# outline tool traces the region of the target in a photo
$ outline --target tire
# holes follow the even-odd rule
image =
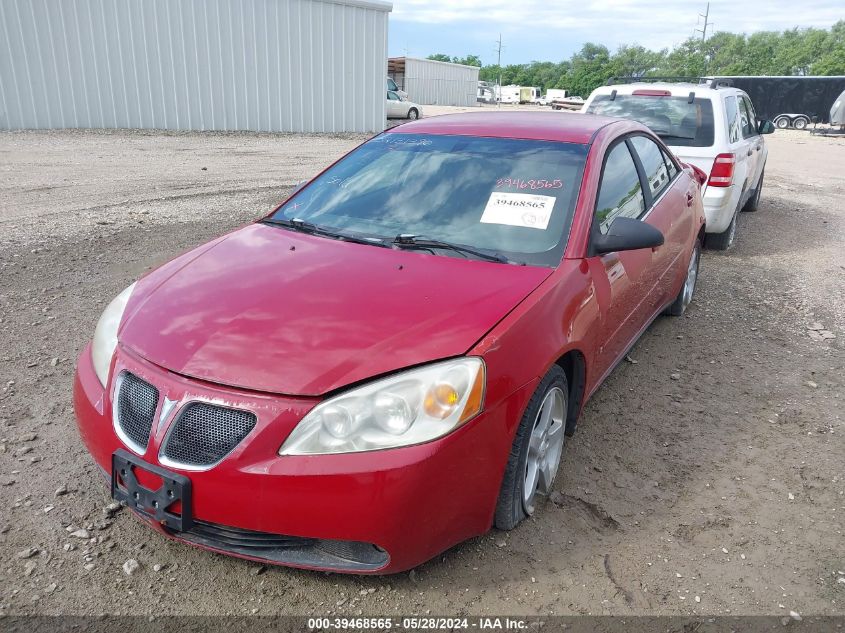
[[[799,130],[803,130],[807,128],[809,121],[806,117],[798,117],[792,121],[792,125],[794,129]]]
[[[412,120],[417,120],[419,117],[419,113],[417,109],[415,108],[411,108],[408,113],[408,119],[414,121]]]
[[[701,251],[701,245],[699,240],[696,240],[690,260],[687,269],[687,274],[680,290],[673,303],[666,309],[665,313],[672,316],[682,316],[685,312],[693,297],[697,282]]]
[[[737,219],[738,213],[735,212],[730,225],[722,233],[711,233],[706,235],[705,243],[708,249],[724,251],[729,249],[733,244],[735,240]]]
[[[791,120],[787,117],[781,117],[775,119],[774,123],[777,129],[788,129],[791,125]]]
[[[518,426],[505,471],[494,518],[494,526],[502,530],[510,530],[535,511],[536,495],[550,493],[565,444],[565,431],[568,406],[568,385],[565,372],[556,364],[550,369],[533,394]]]
[[[743,212],[754,212],[758,210],[764,180],[765,166],[762,171],[755,191],[751,198],[748,200],[742,209]]]

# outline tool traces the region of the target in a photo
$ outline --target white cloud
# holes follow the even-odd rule
[[[395,0],[391,20],[429,25],[464,25],[468,28],[488,31],[498,29],[510,33],[512,37],[542,37],[553,33],[583,41],[589,40],[607,44],[612,47],[620,43],[638,43],[651,48],[671,47],[689,37],[703,21],[697,14],[704,11],[706,0],[698,2],[663,0],[604,0],[600,2],[588,3],[571,0],[525,0],[517,3],[512,0]],[[808,0],[800,4],[792,0],[748,0],[744,2],[733,0],[711,1],[710,18],[714,30],[751,33],[763,30],[783,30],[798,26],[827,28],[843,16],[841,0]]]

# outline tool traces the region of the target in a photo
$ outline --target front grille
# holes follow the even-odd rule
[[[256,416],[252,413],[199,402],[194,402],[187,405],[173,424],[166,439],[162,452],[163,457],[175,464],[197,467],[207,467],[216,464],[232,451],[256,425]]]
[[[123,433],[135,446],[133,447],[142,451],[146,449],[159,397],[159,391],[153,386],[130,373],[126,373],[121,376],[117,398],[117,405],[116,409],[119,428]]]
[[[171,534],[184,541],[236,555],[276,563],[348,571],[370,571],[382,568],[390,561],[386,551],[372,544],[361,542],[329,540],[281,535],[225,526],[196,520],[188,531],[180,532],[165,528]]]

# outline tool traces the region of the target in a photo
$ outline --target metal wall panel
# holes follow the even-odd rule
[[[305,132],[380,132],[385,126],[385,86],[388,16],[392,4],[373,0],[0,0],[0,129],[77,128],[147,128],[177,130],[239,130]]]
[[[476,106],[479,68],[462,65],[408,57],[405,62],[404,89],[412,101],[425,105]]]

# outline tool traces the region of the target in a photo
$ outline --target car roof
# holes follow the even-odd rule
[[[690,92],[695,92],[697,96],[711,97],[717,94],[722,94],[728,91],[743,92],[737,88],[730,86],[720,86],[716,88],[712,88],[707,84],[687,82],[648,82],[644,81],[625,84],[617,84],[601,86],[592,93],[606,95],[615,91],[620,94],[628,95],[637,90],[662,90],[669,91],[672,96],[688,96]]]
[[[384,133],[403,133],[480,136],[489,137],[555,141],[582,144],[590,143],[595,133],[606,126],[619,123],[619,119],[597,115],[568,112],[502,111],[492,112],[473,112],[434,116],[397,126]]]

